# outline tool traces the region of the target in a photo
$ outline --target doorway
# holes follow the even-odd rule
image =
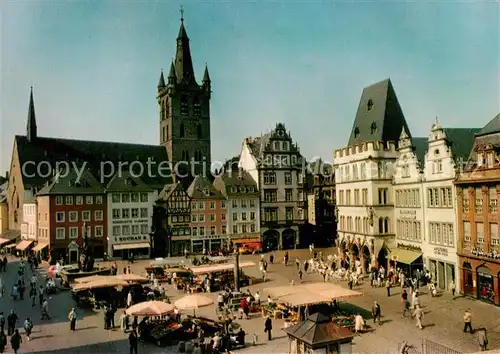
[[[474,285],[472,267],[470,263],[464,262],[462,268],[462,272],[463,290],[464,294],[472,296],[474,296]]]
[[[77,263],[78,261],[78,250],[76,249],[70,249],[69,252],[69,263],[72,264]]]

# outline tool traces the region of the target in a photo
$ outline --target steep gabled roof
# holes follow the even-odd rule
[[[490,134],[499,133],[500,133],[500,112],[477,133],[475,134],[478,136],[482,136]]]
[[[190,198],[198,200],[203,199],[208,199],[212,200],[217,199],[225,199],[224,195],[219,191],[205,178],[199,175],[195,177],[195,178],[187,190],[187,194],[188,194]]]
[[[456,162],[462,161],[466,161],[474,144],[475,136],[482,130],[479,128],[443,128],[445,133],[452,152],[453,153],[453,157]]]
[[[109,192],[152,192],[153,188],[150,187],[146,184],[139,178],[132,174],[128,171],[118,171],[113,177],[106,186],[106,190]]]
[[[214,186],[226,196],[235,196],[258,197],[259,195],[256,183],[248,172],[241,169],[235,169],[237,170],[227,171],[223,174],[215,177]],[[239,187],[245,187],[245,191],[243,193]],[[247,187],[253,187],[253,192],[251,192]],[[232,187],[236,187],[237,191],[233,191]]]
[[[121,162],[128,166],[135,161],[141,162],[144,169],[141,179],[151,187],[160,188],[166,184],[171,183],[172,179],[166,171],[167,166],[159,164],[168,161],[168,155],[165,148],[157,145],[147,145],[113,142],[106,142],[57,138],[39,137],[29,142],[26,137],[17,135],[15,141],[19,157],[20,166],[26,165],[27,174],[23,174],[24,189],[43,186],[49,178],[41,177],[48,174],[40,162],[45,161],[54,166],[56,162],[76,162],[79,167],[84,161],[96,178],[100,178],[99,174],[103,172],[104,177],[109,174],[104,180],[107,184],[112,176],[108,170],[112,165],[116,172]],[[37,169],[30,164],[40,164],[39,174],[35,173]],[[153,161],[150,171],[148,171],[148,161]]]
[[[164,187],[159,194],[158,199],[161,200],[165,201],[169,199],[172,194],[176,191],[181,190],[179,191],[184,191],[184,186],[180,183],[173,183],[171,184],[165,185]]]
[[[407,124],[390,79],[386,79],[363,89],[360,101],[349,140],[348,146],[370,141],[398,141],[401,132],[404,126],[411,138]]]
[[[421,162],[420,163],[422,167],[424,162],[426,151],[427,153],[428,145],[428,138],[424,137],[415,137],[410,141],[412,141],[413,151],[419,162]]]
[[[52,181],[47,183],[37,194],[40,195],[64,195],[68,194],[72,195],[77,194],[101,194],[105,192],[103,185],[93,176],[89,170],[85,170],[80,172],[75,169],[71,168],[66,174],[66,170],[60,174],[55,176]]]

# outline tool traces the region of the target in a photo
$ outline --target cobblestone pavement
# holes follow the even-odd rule
[[[426,312],[423,322],[425,329],[420,331],[409,318],[401,319],[399,289],[394,289],[392,297],[387,297],[385,289],[374,289],[362,283],[358,290],[362,291],[365,295],[340,305],[348,307],[357,306],[362,309],[370,310],[374,300],[378,300],[382,308],[383,324],[375,327],[373,332],[355,336],[353,353],[396,353],[398,345],[405,339],[421,353],[421,341],[423,337],[450,347],[462,353],[470,353],[478,351],[475,335],[462,333],[462,316],[466,308],[472,309],[474,327],[484,326],[488,329],[490,348],[500,348],[500,313],[498,308],[481,302],[461,297],[454,299],[448,293],[436,298],[430,298],[424,293],[421,301]],[[0,309],[6,313],[12,309],[16,310],[20,317],[19,328],[26,316],[32,316],[35,325],[31,342],[24,339],[20,349],[24,353],[126,353],[128,349],[128,341],[125,334],[118,330],[108,331],[103,330],[103,317],[101,312],[84,312],[78,308],[79,319],[76,332],[70,332],[67,316],[74,304],[67,291],[52,296],[49,302],[49,307],[52,317],[49,321],[41,321],[39,306],[32,308],[29,299],[13,301],[8,295],[0,300]],[[279,320],[275,320],[273,326],[275,339],[268,343],[263,330],[263,319],[257,315],[253,319],[239,321],[248,334],[248,341],[251,342],[254,332],[258,337],[258,345],[246,348],[240,353],[288,353],[288,341],[284,333],[278,329],[284,324]],[[293,279],[297,282],[294,266],[285,267],[282,263],[271,265],[267,283],[250,286],[252,292],[269,287],[287,284]],[[175,348],[158,348],[147,344],[139,348],[139,353],[176,353]],[[5,275],[6,294],[10,293],[9,289],[15,278],[16,264],[11,262]],[[197,310],[197,314],[208,317],[215,317],[214,306]],[[144,265],[150,261],[139,261],[131,266],[134,273],[144,273]],[[291,258],[297,256],[303,259],[307,258],[308,250],[291,251]],[[174,301],[183,295],[168,286],[167,291]],[[317,274],[309,274],[304,277],[304,281],[321,281]],[[244,269],[246,273],[252,276],[259,276],[257,267]],[[258,256],[245,256],[244,259],[258,261]],[[119,263],[120,270],[125,264]],[[40,278],[45,273],[41,269]],[[216,294],[208,294],[215,298]],[[421,291],[426,294],[426,289]]]

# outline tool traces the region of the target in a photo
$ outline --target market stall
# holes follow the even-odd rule
[[[180,299],[175,302],[175,306],[179,309],[184,310],[193,310],[194,317],[196,317],[196,309],[212,305],[215,302],[210,298],[200,294],[191,294],[193,295],[188,295]]]
[[[215,265],[192,267],[191,270],[194,275],[198,275],[198,282],[201,283],[203,288],[211,292],[221,290],[227,286],[232,288],[234,284],[234,272],[235,265],[232,263],[225,263],[223,264],[213,264]],[[248,286],[253,284],[253,279],[243,274],[241,269],[243,268],[255,266],[255,262],[243,262],[239,264],[240,266],[240,276],[239,274],[240,287]]]

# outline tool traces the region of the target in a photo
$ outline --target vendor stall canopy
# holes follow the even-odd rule
[[[223,264],[219,264],[207,266],[204,266],[192,267],[191,270],[194,274],[205,274],[218,272],[231,270],[235,267],[234,263],[227,263]],[[246,262],[242,262],[239,264],[239,268],[243,268],[255,266],[256,264],[253,262],[250,261]]]
[[[361,292],[346,289],[338,285],[329,283],[321,283],[313,283],[298,285],[276,287],[263,289],[264,291],[270,295],[274,301],[292,306],[297,306],[310,305],[324,303],[328,303],[334,300],[341,300],[353,297],[363,296]]]

